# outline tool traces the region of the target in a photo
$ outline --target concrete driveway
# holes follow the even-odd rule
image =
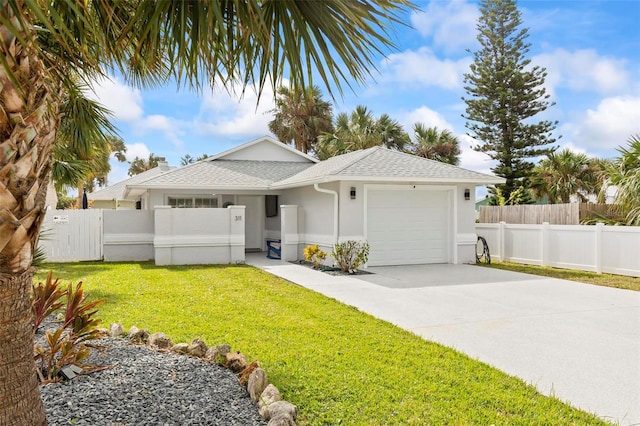
[[[373,267],[368,270],[374,274],[354,277],[333,276],[288,263],[247,256],[247,261],[270,272],[348,304],[424,337],[456,349],[536,386],[542,393],[555,396],[575,406],[594,413],[605,419],[624,425],[640,424],[640,293],[467,265],[436,265]]]

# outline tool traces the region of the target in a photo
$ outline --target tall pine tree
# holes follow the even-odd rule
[[[473,149],[487,154],[499,163],[492,170],[496,175],[506,178],[506,183],[500,186],[501,192],[506,199],[523,184],[535,165],[527,159],[548,154],[555,150],[552,133],[558,122],[544,121],[535,122],[532,117],[553,105],[544,87],[544,81],[547,74],[545,69],[531,65],[531,61],[525,57],[531,44],[525,43],[528,33],[528,28],[520,28],[522,24],[521,15],[514,0],[482,0],[480,6],[481,15],[477,25],[480,49],[474,53],[474,62],[470,67],[470,72],[464,75],[465,89],[469,97],[463,98],[467,105],[465,117],[470,136],[481,143]]]

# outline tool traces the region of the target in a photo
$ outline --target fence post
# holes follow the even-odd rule
[[[505,227],[506,223],[502,220],[499,225],[499,234],[498,238],[499,244],[499,255],[500,261],[506,261],[505,235]]]
[[[542,250],[541,257],[541,262],[542,266],[549,266],[549,236],[550,226],[549,222],[543,222],[542,227],[542,237],[541,252]]]
[[[603,272],[602,261],[602,234],[604,226],[603,222],[598,222],[595,226],[595,259],[596,263],[595,267],[596,269],[596,273],[600,274]]]

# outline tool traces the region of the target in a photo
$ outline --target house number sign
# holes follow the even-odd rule
[[[68,223],[69,221],[69,216],[67,215],[56,215],[54,216],[53,217],[53,223],[56,224],[61,224]]]

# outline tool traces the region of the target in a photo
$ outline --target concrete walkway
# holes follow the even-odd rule
[[[334,276],[289,263],[267,259],[263,254],[247,254],[247,263],[383,319],[423,337],[456,349],[536,386],[542,394],[551,395],[603,418],[624,425],[640,424],[640,293],[498,270],[483,269],[470,265],[433,265],[378,267],[369,268],[371,275],[347,276]]]

